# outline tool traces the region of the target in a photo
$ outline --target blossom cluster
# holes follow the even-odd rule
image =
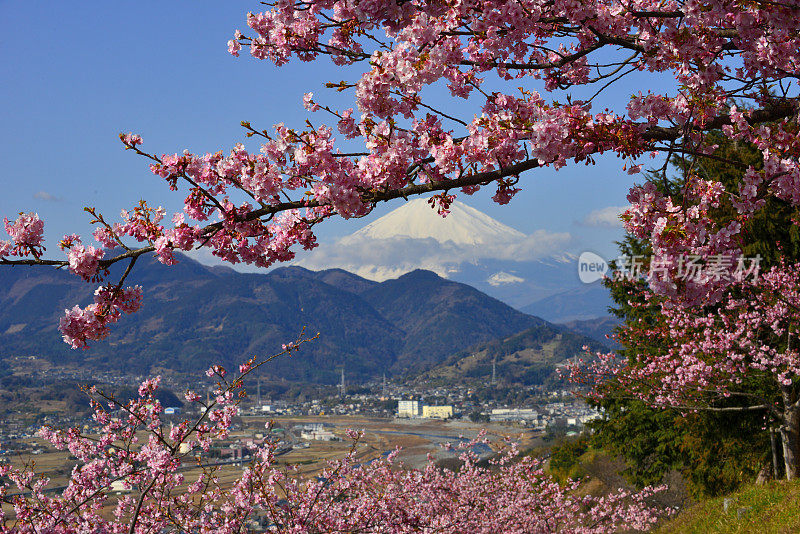
[[[44,228],[44,224],[37,214],[33,213],[21,213],[17,219],[12,223],[6,218],[4,220],[5,229],[11,238],[11,242],[4,241],[0,241],[0,258],[7,256],[20,256],[33,255],[37,257],[45,250],[42,244],[44,238],[43,234]]]
[[[63,238],[59,244],[62,250],[68,249],[67,257],[70,271],[81,277],[87,281],[98,275],[101,260],[105,254],[103,250],[91,246],[84,246],[81,241],[80,237],[76,235],[70,235]]]
[[[141,286],[137,286],[121,288],[110,286],[99,286],[95,292],[93,303],[83,308],[77,305],[70,309],[65,310],[65,316],[60,319],[59,329],[63,336],[64,341],[74,348],[86,348],[89,341],[102,339],[109,333],[109,324],[117,322],[124,313],[129,314],[137,311],[141,308],[143,294]]]
[[[590,362],[582,362],[573,366],[570,372],[572,379],[597,385],[612,379],[633,396],[660,406],[704,406],[710,392],[723,399],[736,390],[745,379],[760,376],[771,378],[778,386],[792,386],[800,374],[800,350],[791,342],[795,326],[800,320],[800,264],[774,266],[760,276],[759,283],[739,286],[737,292],[729,292],[714,307],[692,308],[678,305],[651,293],[647,297],[647,301],[660,303],[660,316],[663,321],[650,326],[640,324],[624,326],[618,335],[620,342],[625,343],[629,336],[645,336],[654,347],[663,346],[667,348],[628,362],[613,354],[599,354]]]

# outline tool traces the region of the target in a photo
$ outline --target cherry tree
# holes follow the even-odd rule
[[[641,348],[643,338],[654,347],[667,347],[666,350],[645,350],[627,361],[614,354],[599,354],[592,363],[572,366],[570,378],[578,382],[588,383],[596,388],[592,395],[599,398],[610,384],[619,391],[655,407],[678,409],[683,411],[748,412],[763,413],[765,425],[774,425],[781,438],[784,469],[787,479],[792,480],[800,476],[800,353],[794,340],[800,315],[800,265],[781,264],[762,274],[756,283],[734,285],[713,305],[688,307],[679,305],[650,291],[645,292],[642,302],[633,306],[656,306],[662,319],[652,324],[642,322],[625,325],[618,334],[620,343]],[[777,451],[773,450],[776,473],[778,458]]]
[[[687,393],[751,372],[753,362],[774,374],[784,388],[793,388],[797,378],[794,349],[773,344],[753,353],[764,328],[786,339],[793,327],[794,265],[775,271],[760,286],[770,298],[753,296],[751,279],[737,271],[742,223],[759,211],[769,196],[800,205],[797,77],[800,72],[800,2],[756,0],[657,1],[645,0],[590,2],[525,0],[501,1],[312,0],[268,2],[265,12],[247,14],[247,30],[237,31],[227,47],[234,57],[244,53],[281,65],[294,60],[309,62],[326,58],[349,71],[362,66],[358,79],[328,82],[330,89],[353,93],[354,107],[337,110],[308,92],[302,102],[319,120],[296,129],[281,123],[270,129],[243,122],[244,136],[261,140],[257,153],[237,144],[230,150],[204,154],[147,152],[142,138],[132,133],[120,135],[124,148],[148,160],[152,172],[185,197],[184,211],[172,215],[144,201],[126,210],[116,222],[88,207],[97,247],[72,234],[59,242],[67,257],[48,259],[43,248],[43,222],[33,213],[5,222],[11,240],[0,244],[0,264],[64,266],[88,281],[101,282],[91,306],[70,308],[60,322],[65,341],[77,349],[106,335],[110,324],[141,306],[141,288],[123,286],[139,255],[153,253],[165,264],[174,263],[173,251],[204,247],[225,261],[267,266],[293,258],[295,248],[315,247],[314,227],[330,217],[361,217],[380,202],[432,193],[431,204],[444,216],[456,193],[471,194],[484,187],[493,188],[496,203],[508,203],[536,168],[593,163],[600,154],[618,155],[625,171],[635,175],[649,161],[657,167],[674,156],[719,159],[708,133],[721,130],[729,139],[753,144],[762,152],[763,166],[742,168],[742,179],[734,189],[696,173],[689,173],[678,195],[660,194],[651,182],[632,188],[626,222],[631,233],[650,239],[661,275],[651,285],[676,318],[700,306],[716,306],[730,312],[715,317],[730,337],[709,323],[702,350],[677,350],[651,364],[654,375],[685,377],[668,387]],[[718,257],[734,258],[709,276],[684,279],[681,269],[688,254],[705,266]],[[613,86],[623,85],[634,94],[611,109],[595,109],[597,100]],[[453,100],[446,108],[424,98],[426,87],[445,85]],[[723,222],[710,216],[721,202],[731,203],[737,215]],[[790,451],[798,452],[793,415],[785,419]],[[128,262],[120,280],[105,280],[109,265]],[[748,364],[728,362],[722,352],[733,346]],[[678,344],[697,333],[688,325],[674,334]],[[465,99],[480,112],[467,116],[457,113]],[[658,400],[676,401],[669,388]],[[791,393],[784,408],[798,404]]]
[[[786,214],[786,206],[797,208],[796,199],[785,188],[796,149],[788,146],[781,171],[765,146],[732,127],[722,127],[733,143],[744,141],[760,150],[762,158],[758,166],[742,166],[736,193],[725,189],[721,181],[699,178],[703,167],[692,161],[680,192],[669,196],[669,185],[660,188],[653,181],[633,188],[629,196],[631,207],[621,216],[632,236],[650,243],[653,250],[645,279],[650,287],[627,304],[634,307],[655,307],[661,320],[630,322],[619,332],[621,342],[642,352],[626,361],[612,354],[600,355],[598,363],[572,370],[572,378],[601,386],[593,394],[602,396],[606,383],[652,406],[686,411],[747,412],[763,414],[764,424],[780,435],[782,453],[778,452],[773,434],[773,468],[777,476],[780,455],[787,480],[800,477],[800,394],[798,349],[793,339],[797,332],[799,306],[800,266],[785,255],[762,273],[760,269],[760,256],[745,258],[739,252],[753,245],[748,229],[773,217],[785,225],[798,224],[792,216],[782,221],[776,211]],[[768,244],[767,250],[783,251],[781,242]],[[638,277],[630,271],[614,273],[633,280]],[[780,233],[790,239],[791,232],[781,228]],[[762,212],[769,204],[775,212]],[[765,132],[777,125],[764,125]],[[724,160],[726,166],[737,162]]]

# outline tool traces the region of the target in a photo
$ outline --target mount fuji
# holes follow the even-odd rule
[[[449,214],[444,218],[437,214],[423,198],[416,198],[341,240],[340,243],[345,245],[368,239],[410,238],[421,239],[431,238],[441,243],[451,242],[458,245],[473,246],[517,241],[526,238],[525,234],[501,223],[481,212],[463,203],[455,202],[451,205]]]
[[[574,239],[569,233],[555,233],[539,230],[529,235],[512,228],[461,202],[454,202],[447,217],[441,218],[423,197],[409,201],[393,211],[333,244],[324,244],[297,260],[294,264],[313,270],[340,268],[368,279],[381,282],[418,269],[430,270],[445,278],[470,285],[518,309],[542,299],[580,286],[577,274],[577,256],[568,250]]]

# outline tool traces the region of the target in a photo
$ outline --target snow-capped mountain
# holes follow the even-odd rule
[[[417,198],[410,201],[352,234],[340,240],[340,244],[347,245],[370,239],[390,239],[394,238],[433,239],[440,243],[451,242],[458,245],[490,245],[500,242],[511,242],[525,239],[525,234],[501,223],[474,208],[459,202],[454,202],[447,217],[443,218],[429,205],[426,199]]]
[[[407,202],[388,214],[332,244],[323,244],[294,263],[313,270],[340,268],[371,280],[380,281],[398,277],[416,269],[431,270],[443,277],[470,285],[518,309],[544,297],[581,285],[577,276],[576,255],[567,252],[573,237],[568,233],[555,233],[539,230],[529,235],[512,228],[461,202],[454,202],[447,217],[442,219],[423,197]]]

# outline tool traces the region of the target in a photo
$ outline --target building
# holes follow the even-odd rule
[[[430,418],[445,419],[453,417],[453,405],[429,406],[425,405],[422,409],[422,418]]]
[[[499,421],[516,421],[537,422],[539,415],[536,410],[530,409],[501,408],[499,409],[491,409],[490,420],[491,422]]]
[[[110,487],[110,492],[115,495],[126,494],[132,492],[131,487],[127,479],[118,479],[112,481]]]
[[[422,409],[423,409],[421,401],[415,400],[398,400],[397,417],[416,418],[422,416]]]
[[[331,441],[339,441],[339,438],[332,432],[328,430],[324,430],[314,431],[308,430],[310,431],[302,431],[299,438],[306,440]]]
[[[259,402],[254,406],[253,411],[257,413],[257,412],[268,413],[279,413],[284,411],[288,408],[288,404],[286,401],[278,400],[275,401],[267,400],[263,402]]]

